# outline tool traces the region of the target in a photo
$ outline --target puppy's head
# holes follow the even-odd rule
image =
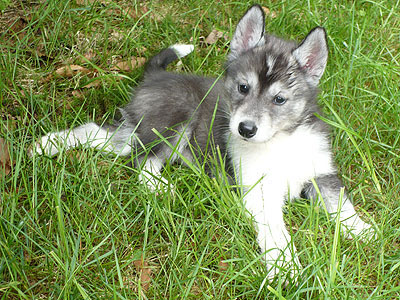
[[[320,27],[312,29],[300,45],[292,41],[287,41],[274,36],[264,34],[264,12],[260,6],[255,5],[248,10],[239,22],[231,42],[231,50],[228,58],[225,84],[229,95],[230,119],[230,130],[233,135],[252,142],[266,142],[278,133],[292,130],[304,122],[317,111],[316,96],[318,91],[317,87],[326,65],[328,53],[325,30]]]

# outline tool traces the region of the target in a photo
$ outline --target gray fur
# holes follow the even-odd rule
[[[302,194],[302,197],[310,199],[318,199],[319,195],[320,194],[325,202],[328,211],[333,211],[336,209],[333,206],[337,205],[337,200],[334,200],[333,203],[330,203],[329,199],[339,199],[340,191],[344,186],[341,181],[336,174],[330,174],[315,178],[316,185],[319,191],[317,193],[317,190],[313,183],[310,182],[305,184]],[[348,198],[345,192],[344,194],[344,198]]]
[[[191,75],[183,75],[162,71],[160,72],[148,72],[139,88],[135,90],[133,99],[123,110],[125,118],[124,126],[135,128],[139,124],[135,133],[137,138],[145,145],[149,145],[158,138],[154,130],[162,134],[165,138],[170,139],[177,136],[177,132],[187,131],[190,143],[197,148],[204,149],[207,143],[211,126],[213,127],[214,140],[224,152],[223,137],[225,133],[222,129],[226,126],[227,118],[224,107],[224,102],[219,104],[214,123],[211,122],[216,106],[224,91],[221,87],[222,82],[217,82],[212,78],[208,78]],[[157,156],[169,157],[170,147],[158,143],[150,150]]]
[[[318,85],[310,83],[310,77],[294,57],[292,53],[298,49],[296,43],[292,41],[287,41],[272,35],[266,35],[264,44],[246,51],[239,58],[228,60],[226,82],[226,87],[231,97],[231,110],[234,114],[239,106],[243,106],[242,102],[245,97],[237,92],[238,79],[245,77],[249,70],[258,75],[259,86],[255,87],[250,93],[251,99],[247,95],[246,104],[249,108],[244,112],[248,114],[250,118],[259,119],[265,118],[266,114],[270,115],[271,121],[278,126],[280,131],[290,131],[303,124],[308,124],[317,127],[321,130],[321,134],[328,134],[329,130],[325,124],[314,115],[320,114],[320,110],[315,98],[318,94]],[[291,96],[289,100],[290,104],[278,107],[272,103],[272,95],[268,95],[267,92],[272,83],[278,82],[283,83],[285,91],[290,91]],[[271,69],[268,65],[268,61],[274,62]]]

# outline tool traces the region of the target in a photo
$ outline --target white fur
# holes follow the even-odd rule
[[[155,156],[152,156],[147,158],[145,162],[139,175],[139,181],[147,186],[150,190],[154,192],[160,189],[166,188],[169,184],[168,180],[161,176],[161,171],[164,164],[164,160]]]
[[[271,75],[275,64],[276,60],[273,56],[268,56],[267,59],[267,64],[268,70],[266,76],[267,76]]]
[[[280,133],[265,143],[253,143],[236,136],[231,137],[228,150],[231,156],[240,183],[247,192],[244,197],[246,208],[253,216],[258,228],[258,242],[265,255],[267,265],[271,266],[276,263],[279,267],[289,264],[291,276],[295,273],[299,263],[294,246],[290,245],[290,236],[286,229],[283,217],[282,208],[286,199],[299,197],[305,182],[322,175],[333,174],[335,170],[329,149],[329,141],[322,135],[308,127],[303,126],[290,133]],[[340,220],[347,233],[359,234],[370,228],[369,224],[364,223],[357,215],[351,202],[347,199],[343,199],[343,204],[340,211]],[[338,213],[339,208],[337,203],[327,203],[328,213]],[[269,276],[273,277],[279,269],[273,268]]]
[[[179,44],[175,44],[170,47],[170,48],[174,50],[178,57],[178,58],[182,58],[186,56],[192,52],[193,52],[194,48],[194,45]]]
[[[124,140],[116,142],[112,140],[113,136],[108,130],[102,128],[94,123],[88,123],[73,129],[56,132],[51,132],[41,137],[39,141],[35,143],[34,147],[30,152],[31,155],[35,154],[53,156],[59,153],[60,149],[68,150],[80,146],[93,148],[108,153],[113,153],[117,155],[128,155],[132,149],[132,131],[130,131],[128,135],[121,131],[118,137],[124,137]]]
[[[326,151],[329,142],[319,134],[306,127],[300,127],[291,134],[281,133],[266,143],[252,143],[233,136],[228,148],[235,167],[236,173],[245,189],[249,190],[245,195],[245,206],[254,217],[259,230],[258,241],[269,266],[275,262],[281,266],[287,263],[299,266],[294,247],[289,247],[290,236],[285,227],[283,219],[282,207],[288,195],[292,197],[298,197],[305,182],[317,176],[334,172],[334,166],[329,151]],[[274,267],[274,271],[269,275],[273,276],[276,271]],[[296,268],[290,268],[293,272]]]
[[[288,98],[290,94],[288,90],[285,86],[281,81],[274,81],[270,86],[268,90],[268,94],[272,97],[278,95],[280,95],[286,98]]]

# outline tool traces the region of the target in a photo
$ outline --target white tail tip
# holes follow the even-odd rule
[[[180,44],[175,44],[170,47],[170,48],[174,50],[178,57],[179,58],[185,57],[186,56],[192,52],[193,52],[194,48],[194,45]]]

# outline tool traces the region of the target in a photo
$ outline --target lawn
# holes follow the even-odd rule
[[[297,278],[297,285],[292,283],[285,287],[284,277],[269,282],[256,242],[252,220],[245,210],[241,195],[219,178],[211,178],[200,169],[168,164],[162,173],[177,188],[154,193],[138,182],[138,172],[127,164],[128,159],[106,156],[92,149],[75,149],[54,157],[29,157],[27,151],[34,141],[47,132],[80,125],[88,121],[109,122],[129,100],[131,88],[137,86],[143,73],[143,62],[163,48],[176,43],[195,44],[195,52],[168,68],[172,71],[218,76],[222,74],[231,36],[239,19],[253,1],[198,1],[54,0],[44,1],[0,0],[0,299],[398,299],[400,295],[400,113],[400,5],[399,1],[293,1],[265,1],[261,3],[267,13],[265,30],[287,38],[301,40],[314,26],[324,26],[328,32],[329,56],[327,69],[322,79],[320,101],[324,114],[321,118],[332,125],[332,144],[339,171],[362,218],[373,224],[377,234],[373,240],[344,240],[317,204],[301,199],[286,206],[285,219],[300,255],[303,271]]]

